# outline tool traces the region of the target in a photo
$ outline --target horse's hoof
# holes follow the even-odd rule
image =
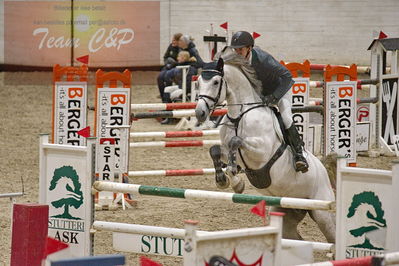
[[[231,166],[227,166],[226,171],[227,175],[232,178],[232,177],[236,176],[238,172],[237,167]]]
[[[234,192],[238,193],[242,193],[244,191],[245,187],[245,183],[240,176],[232,176],[230,180],[232,189],[233,187]]]
[[[216,186],[220,189],[225,189],[229,187],[230,183],[230,182],[226,175],[221,171],[220,173],[216,173],[216,177],[215,178],[216,182]]]
[[[225,182],[217,182],[216,180],[216,184],[217,188],[222,189],[226,189],[228,188],[230,184],[228,179],[227,178]]]
[[[238,183],[234,186],[232,186],[233,189],[235,193],[240,193],[240,194],[244,192],[245,188],[245,182],[241,180],[242,181]]]

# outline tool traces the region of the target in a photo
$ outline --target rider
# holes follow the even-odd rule
[[[282,65],[268,53],[256,46],[254,48],[254,40],[251,34],[245,31],[238,31],[232,36],[231,47],[240,55],[247,59],[256,72],[257,78],[262,82],[262,93],[261,97],[264,102],[269,105],[277,105],[286,129],[286,134],[290,145],[293,151],[296,171],[307,172],[308,170],[308,164],[303,154],[303,142],[292,119],[291,102],[291,97],[289,92],[294,82],[291,74],[288,69]]]

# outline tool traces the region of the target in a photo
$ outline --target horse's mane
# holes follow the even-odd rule
[[[231,64],[225,64],[224,67],[224,71],[225,75],[224,76],[228,83],[230,88],[233,87],[234,83],[238,83],[236,87],[247,90],[247,88],[251,90],[254,95],[255,100],[256,99],[260,97],[251,83],[245,75],[240,69],[238,66]],[[234,80],[235,78],[239,78],[239,80]],[[245,86],[245,88],[241,87]]]

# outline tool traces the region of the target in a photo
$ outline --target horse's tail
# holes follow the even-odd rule
[[[336,190],[336,186],[337,162],[337,157],[338,157],[336,153],[332,153],[328,155],[322,160],[322,162],[326,169],[332,186],[334,191]]]

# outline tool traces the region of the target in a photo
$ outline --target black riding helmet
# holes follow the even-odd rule
[[[238,31],[232,36],[231,45],[232,48],[240,48],[250,46],[254,46],[254,40],[252,36],[249,32],[243,31]]]

